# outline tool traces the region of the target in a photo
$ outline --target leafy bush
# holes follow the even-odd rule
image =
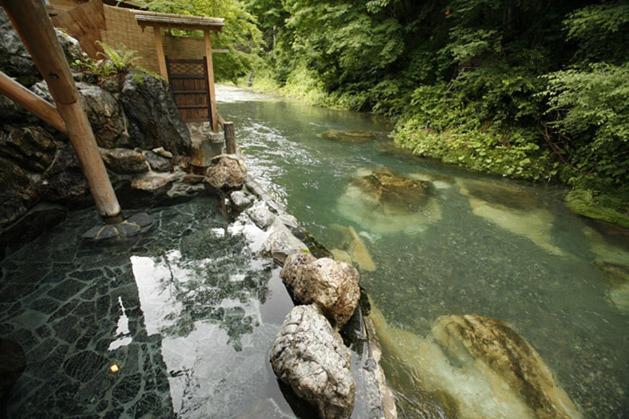
[[[618,66],[602,63],[589,65],[585,70],[573,69],[556,72],[545,76],[549,83],[544,93],[548,104],[547,115],[555,118],[548,124],[567,139],[572,163],[580,176],[593,176],[608,179],[610,184],[626,184],[629,178],[629,64]],[[574,183],[580,180],[578,176],[570,180]]]

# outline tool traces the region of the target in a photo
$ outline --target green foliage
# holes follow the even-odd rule
[[[555,118],[548,124],[568,139],[572,160],[579,173],[606,179],[611,184],[626,184],[629,178],[629,64],[617,66],[601,63],[592,65],[584,70],[574,69],[556,72],[544,77],[549,81],[545,91],[548,107],[546,114]]]
[[[345,0],[247,0],[247,7],[257,18],[266,40],[264,79],[267,87],[276,86],[280,92],[308,97],[308,102],[350,109],[378,112],[397,118],[394,140],[418,154],[486,172],[532,180],[555,179],[593,191],[595,197],[628,181],[629,163],[627,99],[629,79],[626,48],[629,43],[629,5],[626,1],[464,0],[368,0],[364,2]]]
[[[102,79],[112,77],[121,74],[125,74],[132,70],[139,73],[154,74],[138,65],[139,57],[136,51],[130,49],[122,45],[115,47],[105,43],[99,42],[99,46],[104,50],[98,54],[101,58],[97,60],[86,58],[82,60],[77,60],[71,63],[72,67],[79,71],[94,75]]]
[[[600,4],[588,6],[570,13],[564,22],[568,40],[575,41],[579,44],[577,55],[581,60],[592,61],[602,59],[612,60],[620,63],[627,59],[626,48],[629,42],[629,4],[616,3],[618,4]]]
[[[629,195],[626,190],[623,194],[610,195],[587,189],[574,189],[567,194],[565,198],[565,203],[571,211],[583,216],[623,226],[629,229],[629,212],[626,205]]]

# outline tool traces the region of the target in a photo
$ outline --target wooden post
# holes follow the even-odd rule
[[[67,134],[65,123],[57,111],[56,107],[23,86],[19,83],[0,71],[0,93],[6,96],[61,132]]]
[[[69,139],[76,153],[88,183],[98,211],[103,218],[118,217],[121,210],[116,196],[108,176],[90,125],[82,105],[68,65],[49,18],[43,0],[0,0],[20,37],[29,51],[35,64],[46,81],[51,94],[57,106],[58,111],[65,123]]]
[[[210,108],[211,126],[213,132],[218,132],[218,117],[216,101],[214,80],[214,76],[212,54],[212,48],[210,35],[210,31],[206,30],[204,32],[205,50],[207,70],[208,80],[208,85],[210,96]]]
[[[158,63],[160,74],[165,80],[168,80],[168,74],[167,67],[164,50],[162,32],[161,34],[161,29],[158,25],[153,27],[154,35],[154,41],[157,54]]]
[[[233,122],[224,122],[223,125],[224,134],[226,149],[226,154],[236,154],[236,145],[234,127]]]

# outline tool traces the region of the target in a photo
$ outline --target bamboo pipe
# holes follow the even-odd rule
[[[106,170],[90,125],[82,105],[68,65],[49,18],[43,0],[0,0],[14,27],[32,56],[33,61],[46,81],[59,113],[65,124],[70,141],[76,153],[99,213],[105,219],[116,219],[120,214],[121,209]]]
[[[55,106],[38,96],[4,73],[0,71],[0,93],[6,96],[61,132],[67,134],[65,123],[58,112]]]

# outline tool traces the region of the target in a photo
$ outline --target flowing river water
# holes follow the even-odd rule
[[[474,374],[474,365],[442,365],[422,352],[434,321],[442,315],[476,314],[504,320],[537,350],[558,381],[585,417],[627,417],[629,413],[629,289],[626,281],[629,262],[628,231],[588,222],[570,213],[562,203],[563,190],[555,186],[527,184],[480,175],[412,156],[395,148],[388,136],[391,126],[387,120],[366,114],[329,110],[227,87],[218,90],[221,114],[236,124],[237,136],[251,172],[300,220],[319,242],[340,254],[353,256],[361,268],[361,280],[370,297],[378,335],[383,344],[383,364],[389,385],[393,388],[400,417],[490,416],[511,415],[494,406]],[[418,210],[401,212],[381,210],[353,181],[374,171],[385,171],[414,179],[430,180],[434,186],[434,196]],[[321,134],[329,130],[370,131],[376,136],[372,141],[333,141]],[[451,398],[461,398],[472,410],[452,407]]]

